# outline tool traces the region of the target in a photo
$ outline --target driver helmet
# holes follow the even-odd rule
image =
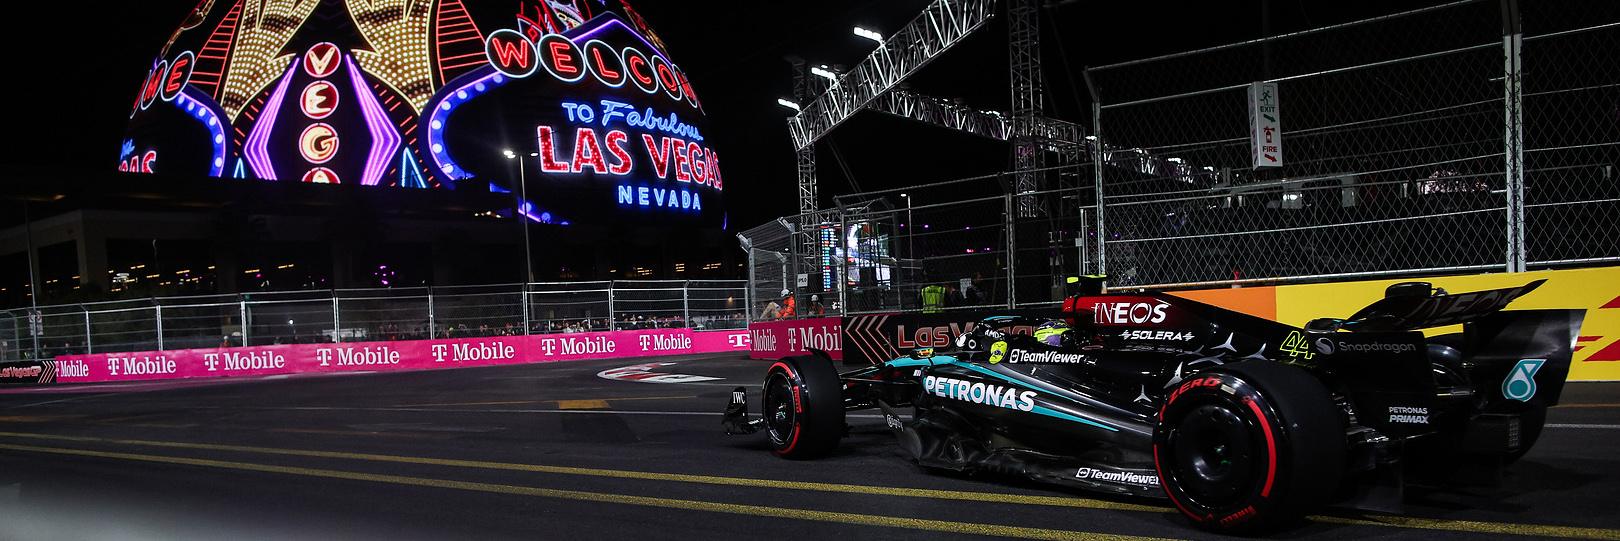
[[[1060,320],[1053,320],[1042,324],[1036,328],[1034,335],[1036,339],[1046,344],[1053,346],[1061,346],[1072,337],[1070,325],[1066,321]]]

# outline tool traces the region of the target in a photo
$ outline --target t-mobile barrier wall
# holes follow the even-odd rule
[[[841,317],[807,319],[767,321],[750,323],[748,332],[752,343],[750,357],[754,359],[778,359],[788,356],[809,354],[808,347],[825,351],[835,360],[842,359],[843,339]]]
[[[833,359],[849,364],[863,365],[885,362],[920,347],[941,347],[950,344],[956,336],[970,329],[984,318],[1008,314],[1004,311],[980,311],[865,315],[849,317],[770,321],[749,323],[749,332],[753,342],[751,359],[779,359],[786,356],[808,354],[807,347],[827,351]],[[1058,318],[1063,316],[1059,310],[1019,310],[1020,315]]]
[[[264,375],[309,372],[400,369],[422,369],[679,354],[742,351],[750,349],[747,331],[694,332],[689,329],[648,330],[413,341],[278,345],[241,348],[200,349],[60,356],[43,364],[38,383],[68,383],[220,376]]]

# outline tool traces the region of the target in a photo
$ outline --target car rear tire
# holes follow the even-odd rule
[[[1258,360],[1226,365],[1209,372],[1198,373],[1171,390],[1160,412],[1154,436],[1154,458],[1162,487],[1175,505],[1200,528],[1223,533],[1259,532],[1292,523],[1323,502],[1338,487],[1345,465],[1345,440],[1343,423],[1326,387],[1301,369],[1271,361]]]
[[[842,436],[845,424],[841,384],[837,371],[829,360],[813,356],[797,356],[785,358],[773,364],[768,371],[762,394],[762,408],[767,433],[773,450],[782,457],[793,459],[808,459],[827,455],[835,448]]]

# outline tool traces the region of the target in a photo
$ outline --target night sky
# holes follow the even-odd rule
[[[632,3],[668,45],[673,60],[688,74],[709,115],[709,139],[721,156],[733,231],[796,212],[796,164],[785,120],[791,111],[776,104],[776,98],[791,98],[791,67],[784,57],[794,54],[814,64],[857,65],[876,45],[851,33],[857,24],[890,35],[915,17],[929,2],[918,0],[702,3],[643,0]],[[115,170],[127,114],[152,58],[195,0],[76,3],[48,17],[14,14],[5,18],[3,33],[13,57],[3,96],[10,110],[11,142],[0,161],[8,172],[54,169]],[[1211,2],[1052,0],[1041,10],[1047,115],[1089,126],[1089,99],[1080,78],[1084,68],[1254,39],[1263,36],[1261,0]],[[818,145],[820,189],[824,208],[834,195],[948,180],[1008,169],[1008,145],[872,113],[863,112]],[[916,93],[959,99],[980,110],[1006,110],[1009,99],[1004,21],[998,18],[908,81]],[[1272,34],[1281,34],[1436,4],[1440,2],[1309,2],[1302,0],[1268,0]]]

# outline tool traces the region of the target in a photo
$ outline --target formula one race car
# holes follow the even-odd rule
[[[735,390],[723,421],[729,434],[765,431],[776,454],[795,460],[827,455],[848,432],[844,412],[877,407],[905,450],[924,468],[1005,474],[1108,493],[1167,498],[1199,527],[1220,532],[1253,532],[1287,525],[1330,499],[1363,509],[1398,510],[1404,481],[1493,483],[1503,467],[1529,451],[1561,392],[1584,311],[1578,310],[1503,310],[1510,302],[1542,285],[1538,281],[1519,287],[1450,295],[1421,281],[1396,284],[1380,299],[1346,319],[1317,319],[1300,328],[1160,293],[1071,296],[1064,304],[1062,320],[1007,316],[988,318],[959,335],[951,348],[915,350],[905,357],[840,373],[825,355],[788,357],[770,365],[763,384],[763,418],[749,420],[744,387]],[[1458,324],[1462,332],[1425,337],[1421,329]],[[915,408],[909,419],[897,412],[902,406]]]

